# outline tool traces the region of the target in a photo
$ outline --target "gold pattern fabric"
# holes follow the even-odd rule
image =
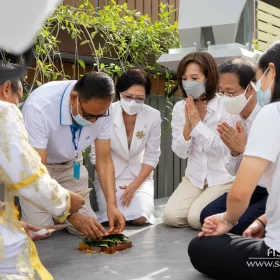
[[[17,211],[13,203],[15,195],[27,200],[49,213],[55,218],[62,222],[66,219],[70,208],[70,199],[69,192],[63,188],[55,181],[51,179],[46,168],[41,162],[39,155],[29,144],[21,113],[16,106],[0,101],[0,179],[5,185],[5,204],[0,203],[0,275],[1,279],[9,279],[10,275],[5,275],[1,272],[1,268],[5,268],[6,254],[6,246],[9,246],[9,260],[12,255],[15,259],[17,264],[15,268],[17,272],[13,279],[24,279],[22,278],[34,279],[35,270],[42,280],[52,280],[53,278],[40,262],[34,243],[29,239],[18,218]],[[10,244],[21,244],[22,248],[22,253],[13,256],[13,249]]]
[[[46,169],[44,168],[40,168],[36,173],[32,175],[27,178],[16,184],[10,185],[8,185],[8,190],[11,191],[17,191],[22,188],[30,186],[30,185],[35,183],[42,175],[46,173]]]
[[[5,253],[4,239],[2,234],[0,231],[0,261],[4,259]]]

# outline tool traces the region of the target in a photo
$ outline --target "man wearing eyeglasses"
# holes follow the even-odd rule
[[[94,143],[96,148],[96,164],[101,183],[107,202],[107,213],[111,231],[121,232],[126,224],[124,218],[117,208],[116,203],[116,193],[113,164],[110,149],[110,142],[112,126],[111,103],[115,94],[113,81],[106,73],[91,72],[86,74],[79,81],[57,81],[48,83],[34,90],[27,100],[23,108],[23,113],[30,143],[40,155],[43,163],[47,166],[51,177],[58,181],[64,188],[76,192],[80,192],[88,189],[88,173],[86,168],[83,164],[82,152]],[[71,215],[67,220],[69,233],[82,234],[90,238],[99,239],[108,234],[101,224],[97,222],[96,216],[91,207],[88,192],[85,196],[85,204],[79,212]],[[39,226],[53,224],[51,216],[21,199],[22,215],[23,220]],[[55,196],[53,202],[57,203]]]

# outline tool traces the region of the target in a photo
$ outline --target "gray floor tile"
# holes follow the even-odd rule
[[[133,243],[133,248],[112,255],[100,254],[87,254],[77,250],[80,239],[64,230],[53,234],[52,237],[46,240],[36,242],[39,254],[42,262],[53,275],[55,280],[67,279],[100,280],[158,280],[170,279],[179,280],[199,280],[208,279],[194,270],[190,262],[187,252],[189,241],[198,233],[188,228],[175,229],[165,226],[161,220],[161,214],[167,199],[156,200],[156,212],[157,224],[140,228],[130,226],[126,228],[125,234],[129,236]]]

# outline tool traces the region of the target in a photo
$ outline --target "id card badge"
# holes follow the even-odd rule
[[[73,177],[77,180],[81,179],[80,178],[80,164],[79,162],[75,162],[74,160],[73,165]]]

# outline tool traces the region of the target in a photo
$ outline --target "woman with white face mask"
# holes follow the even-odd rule
[[[154,223],[155,219],[153,215],[154,207],[154,190],[153,169],[158,165],[160,154],[161,122],[160,112],[144,103],[147,96],[151,90],[151,81],[144,71],[137,69],[131,69],[123,73],[116,85],[116,96],[119,101],[113,104],[113,131],[111,139],[111,152],[115,168],[116,190],[118,209],[122,212],[125,217],[126,221],[130,221],[136,225],[141,225],[147,222]],[[107,210],[106,202],[96,173],[94,186],[95,186],[99,211],[97,214],[99,222],[107,222],[106,208]],[[91,161],[95,165],[95,149],[92,145]]]
[[[257,116],[252,126],[248,139],[243,158],[235,180],[227,198],[227,207],[225,212],[214,215],[205,219],[201,233],[189,245],[189,254],[192,263],[197,270],[214,278],[231,280],[240,279],[265,279],[276,280],[280,279],[280,196],[280,146],[279,142],[280,134],[280,40],[269,48],[260,58],[256,72],[258,101],[263,107]],[[246,232],[246,237],[227,234],[239,220],[248,207],[252,195],[262,175],[269,194],[266,207],[266,213],[250,226]]]
[[[176,155],[183,159],[188,158],[188,164],[183,179],[170,198],[164,210],[163,217],[165,223],[170,226],[179,227],[190,226],[195,229],[201,229],[200,218],[200,214],[203,208],[211,202],[229,190],[232,184],[233,178],[225,168],[225,164],[229,155],[229,150],[224,144],[220,138],[216,128],[218,123],[224,121],[228,121],[230,116],[224,109],[222,100],[216,96],[219,76],[217,66],[213,57],[209,54],[205,52],[195,52],[184,57],[179,64],[177,72],[178,83],[184,94],[185,99],[176,103],[173,109],[172,122],[172,149]]]
[[[232,116],[232,123],[230,124],[223,122],[218,125],[218,131],[223,142],[230,150],[229,162],[226,167],[230,174],[235,176],[240,165],[247,141],[248,136],[253,122],[260,111],[261,107],[257,102],[257,94],[252,83],[255,78],[255,69],[249,62],[239,59],[235,59],[225,62],[219,66],[220,79],[219,84],[219,89],[220,95],[224,103],[225,108]],[[255,221],[260,224],[262,222],[256,219],[265,213],[266,203],[268,195],[264,183],[262,178],[258,183],[250,201],[249,206],[244,214],[240,217],[239,222],[230,232],[236,234],[242,235],[247,228]],[[202,210],[200,220],[202,225],[206,217],[222,212],[226,210],[227,192],[208,205]]]

